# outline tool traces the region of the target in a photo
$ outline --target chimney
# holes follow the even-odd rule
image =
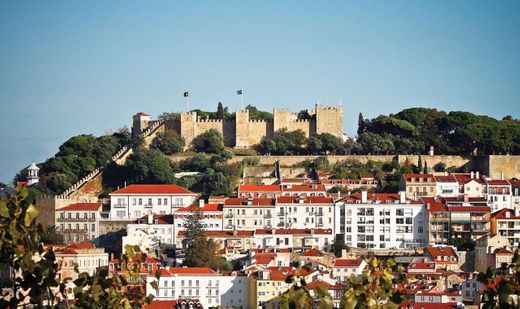
[[[148,224],[153,224],[153,215],[154,214],[150,213],[148,215]]]
[[[505,173],[501,172],[501,180],[504,180],[504,174]]]
[[[464,194],[463,197],[464,202],[468,202],[469,201],[469,197],[468,194]]]
[[[479,179],[480,178],[479,175],[479,171],[476,171],[475,179]]]
[[[111,253],[110,256],[110,261],[114,261],[114,253]]]
[[[469,178],[474,179],[474,175],[475,176],[473,171],[471,171],[471,177]]]
[[[199,200],[199,207],[202,208],[204,207],[205,203],[204,199],[202,198],[200,199]]]
[[[404,204],[406,201],[405,191],[399,191],[399,202],[402,204]]]
[[[362,203],[366,203],[367,201],[367,191],[362,191],[361,194],[361,201]]]

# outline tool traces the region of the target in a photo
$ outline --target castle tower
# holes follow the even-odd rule
[[[185,141],[185,147],[186,149],[190,147],[193,140],[198,134],[197,127],[197,116],[196,112],[180,112],[180,135]]]
[[[341,138],[343,134],[343,106],[323,106],[318,103],[316,106],[316,134],[329,133]]]
[[[275,132],[281,129],[288,129],[288,125],[290,120],[290,111],[287,109],[274,109],[273,112],[273,131]]]
[[[151,119],[150,115],[147,114],[142,112],[140,112],[133,116],[132,129],[132,136],[137,136],[149,127],[149,123]]]
[[[32,163],[27,169],[27,181],[29,186],[30,186],[39,182],[39,171],[40,169],[36,166],[34,162],[32,162]]]
[[[249,110],[246,109],[242,110],[238,110],[236,113],[236,120],[235,124],[236,126],[235,137],[236,135],[235,144],[235,148],[246,148],[250,146],[249,143]]]

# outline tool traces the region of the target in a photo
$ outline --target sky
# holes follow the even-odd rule
[[[101,135],[130,125],[132,115],[143,110],[154,117],[163,112],[183,111],[187,108],[181,93],[190,91],[190,107],[215,111],[219,100],[232,111],[241,105],[235,90],[243,89],[245,103],[270,112],[274,108],[289,108],[295,111],[314,107],[315,102],[332,105],[342,103],[344,107],[344,131],[355,136],[359,112],[367,119],[412,107],[430,107],[447,111],[460,110],[501,118],[507,114],[519,119],[520,77],[520,1],[349,1],[16,1],[0,1],[0,181],[10,182],[15,173],[32,162],[42,162],[55,154],[62,143],[74,135],[83,134]]]

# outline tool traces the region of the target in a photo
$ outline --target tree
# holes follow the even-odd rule
[[[224,119],[224,108],[221,102],[218,102],[217,113],[217,118],[220,119]]]
[[[207,173],[203,177],[201,181],[201,187],[203,194],[203,196],[208,197],[212,195],[221,195],[230,196],[232,190],[228,178],[221,172],[215,172],[211,169],[208,169]]]
[[[71,282],[67,277],[59,281],[59,266],[52,248],[44,248],[42,241],[46,230],[36,220],[38,212],[34,205],[23,203],[28,194],[25,188],[17,187],[12,194],[8,192],[0,202],[0,238],[0,267],[8,276],[2,279],[2,287],[0,301],[0,308],[17,308],[23,306],[32,306],[40,308],[59,306],[63,299],[67,299],[73,294],[74,308],[139,308],[151,301],[153,297],[119,291],[119,288],[127,286],[130,279],[140,278],[138,274],[131,268],[125,273],[126,279],[122,276],[109,276],[106,267],[93,275],[84,272],[78,275],[78,279]],[[128,256],[134,259],[137,255],[133,250],[127,255],[123,255],[121,259],[123,265],[128,260]],[[146,255],[139,255],[139,263],[146,261]],[[61,305],[68,308],[68,300]],[[151,285],[157,287],[157,281]],[[70,283],[74,284],[72,289]]]
[[[258,149],[261,153],[267,154],[267,153],[275,155],[283,155],[298,154],[302,151],[302,147],[306,142],[305,133],[301,130],[289,131],[285,128],[279,130],[275,132],[271,138],[267,137],[264,137],[259,144]]]
[[[428,174],[428,165],[426,161],[424,163],[424,168],[423,172],[424,174]]]
[[[342,250],[348,249],[348,248],[344,241],[343,237],[336,237],[336,239],[333,244],[333,250],[336,257],[339,258],[342,256]]]
[[[419,173],[422,173],[424,169],[423,168],[423,163],[421,155],[419,155],[418,163],[418,167]]]
[[[361,152],[360,154],[370,154],[374,155],[383,154],[390,154],[395,152],[395,148],[393,144],[390,140],[383,137],[377,134],[369,132],[366,132],[361,134],[357,140],[357,142],[360,146]]]
[[[358,128],[357,133],[358,137],[363,133],[365,132],[366,128],[365,120],[362,114],[363,113],[359,113],[358,120]]]
[[[169,159],[160,152],[154,149],[138,149],[128,157],[125,163],[129,176],[131,182],[138,183],[172,183],[174,179],[172,167]]]
[[[440,163],[436,163],[433,167],[433,170],[436,172],[444,172],[446,169],[446,164],[442,162],[438,162]]]
[[[397,308],[399,304],[403,301],[404,294],[394,288],[395,284],[400,283],[405,283],[406,277],[403,273],[402,267],[396,265],[392,259],[385,262],[373,258],[368,264],[362,275],[358,277],[353,276],[349,277],[346,283],[347,290],[342,297],[340,308],[371,308],[380,306],[381,302],[386,302],[386,307],[393,308]]]
[[[157,134],[157,135],[152,142],[151,147],[159,150],[165,154],[170,155],[176,153],[182,152],[184,148],[185,142],[183,138],[178,136],[174,131],[168,131],[162,132]]]
[[[221,133],[215,129],[211,129],[196,137],[192,142],[193,149],[198,152],[213,153],[217,154],[223,151],[224,147],[223,138]]]
[[[288,283],[293,283],[291,287],[279,296],[278,307],[282,309],[297,308],[313,308],[314,301],[311,295],[304,279],[297,276],[289,276],[286,281]]]

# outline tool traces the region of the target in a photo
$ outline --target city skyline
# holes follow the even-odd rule
[[[322,6],[312,2],[218,3],[200,3],[158,2],[151,6],[147,3],[102,2],[74,3],[58,1],[49,3],[28,2],[24,3],[6,2],[0,4],[0,36],[4,40],[0,55],[0,102],[4,116],[0,129],[4,133],[0,154],[0,181],[9,182],[17,171],[35,161],[42,162],[56,153],[59,145],[74,135],[83,134],[101,135],[125,125],[130,127],[132,115],[140,111],[156,116],[162,112],[185,110],[184,91],[190,91],[190,109],[215,110],[219,101],[233,110],[241,105],[236,90],[243,90],[244,105],[251,104],[262,110],[288,107],[292,110],[311,108],[319,99],[322,104],[335,105],[342,101],[345,110],[343,128],[349,136],[355,135],[358,114],[362,112],[366,119],[412,107],[429,107],[447,111],[460,110],[501,118],[508,114],[518,119],[517,104],[520,91],[517,87],[520,74],[520,33],[519,3],[511,1],[493,4],[482,1],[441,2],[361,4],[334,2]]]

